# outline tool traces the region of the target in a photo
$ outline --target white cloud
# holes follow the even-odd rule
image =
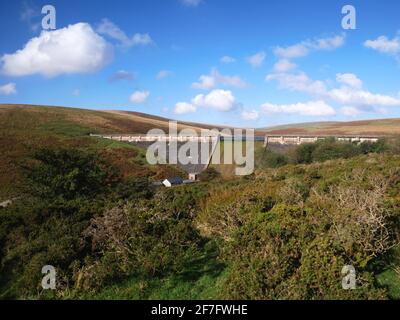
[[[314,40],[315,41],[308,42],[308,46],[316,50],[332,50],[340,47],[344,45],[345,41],[345,34],[339,36],[339,35],[329,38],[322,38]]]
[[[80,96],[80,90],[78,89],[74,89],[72,93],[73,96]]]
[[[275,80],[279,82],[278,83],[281,89],[288,89],[292,91],[295,91],[307,93],[311,95],[322,95],[326,94],[327,89],[325,83],[321,81],[315,81],[311,79],[303,72],[300,72],[295,74],[286,73],[282,73],[272,74],[267,75],[266,80],[269,81]]]
[[[220,60],[221,63],[227,64],[236,62],[236,59],[232,57],[228,56],[223,56]]]
[[[120,70],[116,72],[110,77],[110,81],[113,82],[123,80],[132,80],[135,78],[134,74],[125,70]]]
[[[251,56],[247,57],[247,59],[246,59],[249,64],[254,67],[260,67],[263,63],[266,57],[266,56],[265,52],[261,51],[263,52],[259,52]]]
[[[130,101],[135,104],[137,104],[144,103],[147,99],[149,97],[150,93],[149,91],[135,91],[130,97]]]
[[[177,114],[183,114],[192,113],[196,111],[197,109],[197,107],[192,104],[184,102],[181,102],[177,103],[174,109],[174,113]]]
[[[337,75],[336,73],[336,81],[339,83],[358,89],[361,89],[363,84],[361,80],[355,75],[351,73],[347,73],[343,74],[338,73]]]
[[[171,71],[167,70],[163,70],[159,71],[159,72],[156,77],[157,80],[160,80],[168,77],[172,75],[173,73]]]
[[[374,40],[368,40],[364,42],[364,46],[385,54],[393,55],[400,54],[400,38],[396,37],[391,40],[389,39],[385,36],[381,36]]]
[[[296,64],[291,63],[289,60],[285,59],[280,59],[274,66],[274,72],[281,73],[285,73],[294,69],[297,67]]]
[[[208,95],[201,94],[192,99],[192,104],[198,107],[207,107],[215,109],[221,111],[229,111],[234,108],[236,104],[236,100],[231,91],[218,89],[211,91]]]
[[[400,99],[393,97],[385,95],[378,94],[374,94],[368,91],[347,87],[331,90],[327,93],[327,97],[336,102],[343,105],[347,105],[369,107],[395,107],[400,106]]]
[[[323,100],[329,100],[344,106],[351,106],[359,108],[377,111],[383,107],[391,107],[400,106],[400,99],[396,97],[392,97],[387,95],[377,94],[362,89],[362,82],[356,75],[348,73],[346,74],[337,74],[336,81],[343,86],[338,88],[328,89],[326,84],[324,81],[314,80],[310,79],[304,72],[299,72],[295,74],[287,73],[275,73],[267,75],[266,80],[269,81],[276,80],[280,88],[298,92],[305,93],[315,98]]]
[[[195,7],[199,5],[202,1],[203,0],[180,0],[181,3],[187,6],[190,6]]]
[[[96,30],[99,34],[105,35],[111,38],[120,42],[123,47],[129,47],[142,45],[143,46],[152,44],[153,42],[149,34],[135,33],[132,37],[128,37],[123,30],[122,30],[116,25],[108,19],[104,18],[98,26]]]
[[[343,114],[350,117],[354,117],[360,114],[361,112],[362,111],[357,108],[353,107],[345,106],[340,109]]]
[[[217,81],[213,75],[201,75],[199,78],[198,82],[196,82],[192,84],[192,88],[197,89],[207,90],[213,88],[217,85]]]
[[[5,54],[0,58],[1,72],[10,76],[24,76],[36,74],[40,74],[47,77],[51,77],[63,74],[88,73],[93,72],[98,70],[111,61],[112,55],[112,48],[102,37],[95,33],[89,24],[85,23],[78,23],[64,28],[52,31],[42,31],[39,37],[35,37],[28,41],[24,48],[12,54]]]
[[[192,88],[196,89],[207,90],[214,88],[219,85],[229,86],[232,87],[243,88],[247,86],[247,83],[238,76],[237,75],[233,76],[228,76],[220,74],[217,69],[212,69],[209,75],[200,75],[198,82],[192,83]]]
[[[309,49],[303,44],[297,44],[295,45],[289,46],[284,48],[282,47],[276,47],[274,51],[274,54],[279,57],[284,59],[288,59],[302,57],[308,55],[309,51]]]
[[[275,47],[274,54],[280,58],[287,59],[297,58],[306,56],[312,51],[328,50],[332,50],[340,47],[344,45],[345,41],[345,34],[341,34],[343,35],[339,35],[329,38],[322,38],[311,40],[304,41],[300,43],[286,47]]]
[[[219,111],[226,112],[231,110],[237,105],[236,100],[231,91],[227,90],[216,89],[207,94],[200,94],[196,96],[189,102],[179,102],[175,105],[174,112],[176,114],[184,114],[196,112],[198,108],[210,108],[215,109]]]
[[[12,95],[17,93],[16,84],[14,83],[10,83],[0,86],[0,95]]]
[[[276,113],[293,114],[297,114],[305,116],[331,116],[336,114],[335,110],[330,106],[320,99],[319,101],[312,101],[304,103],[288,104],[281,105],[266,103],[261,106],[262,110],[268,113]]]
[[[250,111],[243,111],[241,115],[243,120],[250,121],[254,121],[258,119],[259,119],[259,112],[255,111],[257,110],[252,110]]]

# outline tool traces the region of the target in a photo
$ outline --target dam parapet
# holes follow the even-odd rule
[[[363,136],[359,135],[355,136],[350,136],[345,135],[341,136],[315,136],[309,135],[305,136],[297,135],[266,135],[264,141],[264,145],[268,147],[268,144],[294,145],[298,145],[310,143],[315,143],[319,141],[327,139],[332,138],[338,141],[344,142],[361,143],[365,142],[374,143],[378,142],[381,137],[375,136]]]

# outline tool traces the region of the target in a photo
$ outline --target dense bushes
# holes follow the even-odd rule
[[[112,281],[117,281],[128,275],[137,274],[155,275],[179,270],[186,261],[196,254],[202,240],[191,224],[196,204],[203,193],[198,188],[165,190],[155,193],[146,179],[121,180],[117,170],[96,154],[74,149],[44,149],[36,152],[28,174],[31,183],[26,194],[13,205],[0,210],[0,297],[26,297],[40,295],[62,295],[68,292],[97,289]],[[41,268],[45,265],[53,265],[57,271],[57,290],[53,292],[45,292],[40,288]]]
[[[90,242],[94,251],[98,253],[99,257],[94,263],[82,266],[79,272],[77,287],[82,288],[97,288],[113,280],[130,275],[158,276],[169,272],[180,272],[186,263],[198,253],[202,240],[192,224],[193,206],[193,197],[187,198],[186,205],[182,201],[178,207],[169,206],[170,196],[161,192],[152,201],[128,204],[123,207],[107,210],[103,215],[93,218],[89,227],[85,232],[86,241]],[[110,268],[110,261],[113,262],[114,267]]]
[[[288,160],[287,156],[272,151],[266,150],[262,155],[260,160],[259,161],[262,167],[276,168],[287,164]]]
[[[220,177],[220,173],[214,168],[212,167],[208,167],[207,169],[200,174],[199,174],[198,178],[201,182],[202,181],[206,182],[214,180]]]
[[[277,205],[270,212],[257,215],[247,224],[238,230],[233,240],[228,246],[226,257],[231,267],[229,275],[226,281],[226,298],[237,299],[241,298],[252,299],[332,299],[381,298],[385,296],[383,290],[376,289],[370,273],[366,272],[361,273],[359,268],[358,288],[354,291],[343,290],[341,283],[341,269],[348,262],[343,250],[335,240],[324,234],[324,220],[314,221],[316,217],[311,213],[297,206]]]
[[[331,144],[302,145],[297,159],[314,161],[319,147],[329,151],[330,156],[337,157],[337,151],[351,155],[351,159],[287,166],[266,170],[257,170],[251,178],[194,184],[168,189],[153,189],[146,179],[124,180],[98,155],[76,150],[48,150],[36,155],[31,174],[32,190],[12,205],[0,211],[0,296],[9,298],[46,297],[54,298],[73,297],[88,297],[110,285],[118,286],[124,279],[157,279],[161,282],[172,275],[178,279],[195,265],[203,264],[196,273],[206,273],[206,243],[210,241],[216,248],[211,259],[225,269],[211,298],[255,299],[348,299],[387,298],[386,290],[377,285],[376,276],[394,260],[392,248],[399,244],[400,208],[399,194],[400,190],[399,157],[385,154],[352,155],[353,145],[344,147]],[[48,264],[57,267],[57,290],[44,292],[40,286],[42,266]],[[341,269],[346,264],[354,265],[357,273],[357,290],[343,290]],[[363,152],[371,152],[373,146],[364,146]]]
[[[33,167],[29,173],[32,187],[32,193],[42,198],[50,199],[55,198],[73,199],[80,197],[89,197],[101,193],[108,187],[117,182],[119,178],[115,169],[111,167],[103,161],[95,154],[73,149],[41,149],[34,154],[34,159],[39,163]]]
[[[283,166],[289,163],[294,164],[309,164],[315,162],[322,162],[339,158],[346,159],[364,154],[390,152],[394,151],[395,146],[384,139],[379,140],[377,143],[364,142],[359,144],[347,142],[339,142],[332,138],[331,139],[321,140],[315,143],[303,144],[295,147],[284,153],[275,152],[270,150],[265,151],[257,157],[258,167],[260,168],[264,167],[275,168]]]
[[[399,241],[400,214],[398,197],[400,189],[398,173],[393,167],[399,166],[399,159],[386,156],[373,155],[322,164],[312,164],[308,166],[289,166],[279,169],[258,172],[256,181],[242,183],[241,188],[231,189],[236,196],[230,196],[226,191],[217,191],[210,201],[206,203],[198,219],[199,227],[202,233],[223,239],[222,256],[229,269],[224,284],[223,298],[245,299],[379,299],[387,297],[384,289],[377,286],[376,275],[380,273],[383,265],[387,266],[386,255]],[[357,273],[357,290],[344,290],[341,283],[343,276],[341,272],[344,265],[353,265]]]

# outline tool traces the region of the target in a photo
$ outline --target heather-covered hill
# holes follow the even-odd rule
[[[24,184],[24,167],[29,165],[30,158],[34,152],[43,147],[61,147],[80,148],[99,152],[106,159],[116,165],[125,177],[143,176],[158,179],[170,175],[183,175],[178,169],[166,166],[150,166],[146,164],[144,151],[131,145],[89,137],[89,133],[146,133],[149,129],[158,128],[168,131],[168,119],[134,113],[110,112],[59,107],[36,106],[26,105],[0,105],[0,200],[4,201],[19,194]],[[200,129],[191,125],[195,129]]]
[[[289,135],[293,134],[298,135],[355,135],[375,135],[379,136],[392,135],[396,135],[400,134],[400,119],[379,119],[377,120],[368,120],[344,122],[323,122],[305,123],[285,125],[258,129],[260,133],[270,134],[273,135],[278,134]]]

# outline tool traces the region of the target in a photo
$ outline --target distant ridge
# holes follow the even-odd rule
[[[0,104],[0,116],[5,113],[16,112],[22,117],[29,117],[33,114],[40,117],[39,121],[44,123],[59,120],[69,121],[85,127],[93,131],[93,133],[138,133],[143,134],[154,128],[168,130],[168,122],[172,120],[165,117],[157,116],[135,111],[111,110],[100,110],[54,106],[45,106],[22,104]],[[322,122],[309,122],[303,123],[282,125],[256,129],[256,135],[275,134],[290,135],[288,134],[301,135],[307,134],[318,135],[375,135],[379,136],[392,135],[400,135],[400,118],[387,119],[367,120],[343,122],[332,121]],[[186,128],[193,129],[197,131],[204,129],[218,129],[231,128],[227,126],[208,124],[184,121],[178,121],[178,131]]]
[[[400,135],[400,118],[394,118],[392,119],[362,120],[358,121],[340,122],[311,122],[295,124],[282,125],[258,129],[257,131],[264,134],[268,134],[279,135],[277,134],[288,135],[292,134],[299,135],[305,135],[309,134],[316,135],[370,135],[383,136]]]

